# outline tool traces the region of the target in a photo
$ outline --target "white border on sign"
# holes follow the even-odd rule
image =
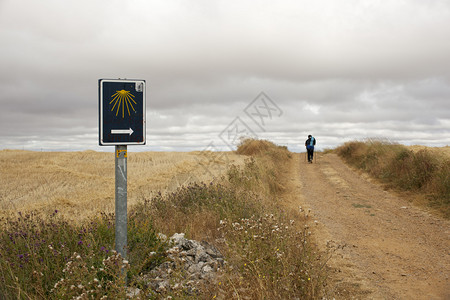
[[[99,126],[100,132],[100,139],[99,143],[101,146],[116,145],[145,145],[146,141],[146,81],[137,79],[100,79],[99,82],[100,93],[99,97],[100,107],[99,106],[100,112],[100,122]],[[103,86],[103,82],[119,82],[132,83],[143,82],[144,86],[143,91],[143,142],[103,142]]]

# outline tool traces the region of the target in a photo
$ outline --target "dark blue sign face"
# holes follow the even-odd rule
[[[129,80],[99,79],[99,145],[130,145],[134,144],[145,145],[146,128],[145,107],[145,80]]]

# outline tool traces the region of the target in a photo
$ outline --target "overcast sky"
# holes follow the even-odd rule
[[[225,150],[236,142],[236,132],[272,140],[294,151],[301,151],[308,134],[316,136],[319,149],[336,146],[348,140],[371,138],[386,138],[394,142],[435,146],[450,145],[450,0],[425,0],[367,1],[363,0],[267,1],[227,0],[179,1],[51,0],[0,0],[0,148],[39,150],[83,150],[112,151],[113,147],[98,147],[98,78],[126,78],[145,79],[147,83],[147,145],[130,147],[129,151],[152,151]]]

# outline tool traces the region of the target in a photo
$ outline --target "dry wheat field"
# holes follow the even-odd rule
[[[38,152],[15,150],[1,150],[0,155],[1,176],[0,187],[0,205],[1,213],[6,214],[12,212],[32,210],[36,209],[43,212],[52,211],[56,209],[71,220],[81,220],[100,211],[109,212],[114,211],[114,154],[91,151],[75,152]],[[187,153],[173,152],[147,152],[135,153],[128,151],[128,205],[131,206],[141,199],[148,198],[159,192],[172,191],[181,185],[191,182],[207,182],[224,175],[228,164],[243,164],[244,157],[228,152],[191,152]]]

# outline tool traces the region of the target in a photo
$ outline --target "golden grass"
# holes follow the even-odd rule
[[[281,153],[283,159],[291,158],[288,150],[287,152],[287,147],[283,146],[279,146],[267,140],[259,140],[248,138],[243,140],[242,140],[238,147],[236,151],[237,154],[246,155],[280,155]]]
[[[108,212],[114,212],[114,154],[91,151],[75,152],[37,152],[14,150],[2,150],[0,154],[0,164],[2,171],[0,186],[0,209],[5,215],[11,212],[24,211],[36,209],[43,212],[53,211],[57,209],[65,216],[73,220],[81,220],[101,211]],[[172,191],[180,185],[195,181],[212,181],[215,176],[225,175],[227,163],[242,164],[244,158],[232,153],[210,152],[195,152],[187,153],[165,152],[147,152],[135,153],[128,151],[128,206],[133,205],[143,198],[150,198],[158,192]]]
[[[445,157],[450,158],[450,146],[440,147],[429,147],[421,145],[414,145],[410,146],[407,146],[408,149],[413,151],[416,152],[420,151],[421,150],[425,150],[429,151],[435,155],[439,156],[440,157]]]
[[[445,147],[405,146],[388,142],[383,140],[368,140],[364,142],[358,141],[348,142],[337,148],[336,151],[346,162],[368,173],[383,183],[387,187],[403,193],[416,204],[431,207],[438,213],[448,218],[450,217],[450,154],[449,147]]]

